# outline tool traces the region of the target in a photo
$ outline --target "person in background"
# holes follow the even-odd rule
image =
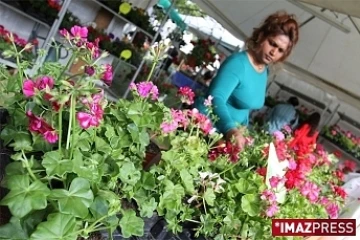
[[[216,129],[225,136],[227,140],[234,139],[237,146],[241,148],[244,146],[245,140],[241,126],[247,126],[249,122],[249,114],[251,110],[259,109],[264,105],[269,65],[281,62],[287,58],[298,41],[299,29],[298,24],[293,15],[290,15],[285,12],[276,12],[266,18],[259,28],[255,28],[251,36],[246,42],[246,50],[241,52],[237,52],[229,56],[221,65],[216,76],[212,81],[206,94],[202,97],[198,97],[195,102],[195,107],[202,113],[207,115],[207,108],[204,104],[205,98],[211,95],[213,98],[213,109],[214,113],[219,119],[215,124]]]
[[[319,125],[321,117],[320,113],[315,112],[310,115],[307,120],[306,120],[301,124],[299,126],[295,131],[294,133],[294,137],[291,141],[289,145],[289,147],[294,149],[301,155],[307,154],[316,148],[316,144],[319,132],[317,129]]]
[[[281,131],[285,126],[290,126],[292,130],[293,129],[298,125],[298,115],[296,111],[296,108],[299,104],[298,98],[294,97],[290,97],[287,102],[288,103],[282,103],[278,104],[271,109],[268,113],[266,119],[268,130],[270,134],[272,134],[277,131]]]

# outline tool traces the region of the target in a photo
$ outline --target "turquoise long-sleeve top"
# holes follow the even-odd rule
[[[206,97],[210,95],[213,97],[213,110],[219,119],[215,124],[217,129],[222,133],[225,134],[231,129],[238,127],[240,125],[247,126],[249,122],[249,112],[254,109],[259,109],[264,105],[265,99],[266,87],[268,71],[265,69],[261,72],[256,71],[250,61],[246,51],[242,51],[231,55],[223,62],[216,76],[211,83]],[[207,114],[207,109],[204,105],[204,98],[198,98],[195,103],[195,107],[204,114]]]

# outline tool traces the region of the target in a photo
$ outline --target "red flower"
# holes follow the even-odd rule
[[[256,171],[256,173],[257,173],[262,176],[265,177],[266,177],[267,169],[266,167],[260,167],[262,168],[258,168]]]
[[[338,180],[343,181],[344,181],[344,174],[341,170],[337,169],[339,170],[336,170],[333,174]]]
[[[285,186],[287,189],[294,189],[292,188],[296,187],[300,186],[304,179],[304,174],[296,170],[289,170],[291,171],[287,171],[287,173],[285,175],[286,179]]]
[[[356,163],[350,160],[346,160],[345,162],[344,160],[344,166],[343,171],[350,172],[354,172],[356,167]]]
[[[342,154],[339,150],[338,150],[334,152],[334,154],[337,158],[341,158]]]
[[[334,186],[333,189],[334,193],[344,199],[346,199],[344,198],[348,195],[347,194],[343,188],[342,187]]]

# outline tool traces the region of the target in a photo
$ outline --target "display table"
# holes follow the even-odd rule
[[[178,72],[180,71],[177,72],[171,76],[171,80],[172,84],[180,88],[180,87],[184,87],[186,86],[190,88],[195,92],[199,91],[204,92],[206,92],[208,87],[199,82],[193,79],[189,76],[182,72]]]

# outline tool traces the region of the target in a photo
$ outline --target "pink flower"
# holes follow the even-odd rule
[[[204,105],[208,107],[212,106],[212,102],[213,98],[210,94],[206,100],[205,98]]]
[[[173,122],[170,123],[166,122],[161,123],[160,128],[161,128],[163,133],[165,134],[170,133],[176,130],[178,126],[178,124],[177,123],[173,121]]]
[[[188,104],[188,105],[192,105],[194,102],[195,94],[192,90],[192,89],[186,86],[187,87],[180,87],[180,89],[178,91],[178,95],[180,95],[181,99],[182,102]]]
[[[325,197],[321,197],[320,202],[321,205],[326,206],[328,205],[330,201],[329,200],[329,199]]]
[[[280,131],[275,131],[273,134],[273,135],[276,139],[278,141],[283,141],[285,138],[284,134]]]
[[[291,170],[295,170],[297,168],[297,164],[295,160],[293,158],[289,160],[289,163],[288,168]]]
[[[141,82],[137,84],[132,84],[129,89],[136,90],[140,97],[145,98],[151,97],[152,100],[157,100],[159,94],[157,86],[155,85],[151,82]]]
[[[36,84],[36,88],[39,88],[37,89],[42,90],[46,88],[47,87],[51,89],[54,87],[54,81],[52,77],[47,76],[43,76],[43,77],[38,78],[35,83]]]
[[[95,74],[95,70],[93,66],[85,66],[85,70],[84,70],[87,75],[92,76]]]
[[[46,131],[43,136],[46,141],[50,143],[56,143],[58,140],[58,134],[54,131]]]
[[[329,214],[330,218],[334,219],[338,218],[339,213],[339,209],[340,210],[338,205],[334,203],[330,203],[332,204],[329,204],[326,208],[327,213]]]
[[[273,217],[279,210],[279,208],[276,203],[271,204],[267,209],[266,212],[266,216],[269,217]]]
[[[73,26],[70,30],[71,33],[76,39],[87,38],[88,34],[88,29],[85,27],[77,26]]]
[[[278,184],[282,182],[283,180],[282,178],[275,176],[273,176],[269,179],[270,185],[272,188],[277,188]]]
[[[23,85],[23,89],[22,89],[24,94],[26,97],[30,97],[34,96],[35,92],[35,83],[31,80],[28,79],[24,81]]]
[[[110,64],[106,64],[104,68],[104,70],[103,74],[101,78],[107,85],[111,85],[111,84],[113,77],[113,73],[112,66]]]
[[[76,116],[78,121],[80,125],[83,129],[87,129],[92,126],[98,126],[99,122],[97,118],[93,115],[89,113],[82,112],[78,112]]]
[[[320,191],[319,187],[315,184],[309,181],[302,185],[300,191],[303,196],[308,197],[309,201],[313,203],[318,199]]]
[[[270,190],[266,189],[267,190],[264,190],[261,194],[260,198],[265,201],[267,201],[271,203],[275,202],[276,200],[276,196],[274,192]]]
[[[67,39],[68,40],[72,39],[71,38],[70,33],[65,29],[63,29],[59,31],[60,35],[61,35]]]

